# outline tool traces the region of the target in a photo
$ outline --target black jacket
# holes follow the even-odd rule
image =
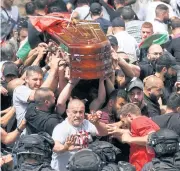
[[[149,117],[157,116],[161,114],[160,106],[158,102],[155,102],[150,99],[144,94],[144,100],[147,106],[148,112],[148,116],[149,114],[148,118]]]

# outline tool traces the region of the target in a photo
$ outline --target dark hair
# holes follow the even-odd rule
[[[1,46],[0,51],[1,57],[0,61],[12,61],[12,59],[15,54],[15,45],[13,41],[14,40],[8,40],[4,42]]]
[[[171,109],[177,109],[180,105],[180,94],[179,94],[175,92],[171,94],[167,102],[167,107]]]
[[[126,100],[127,100],[127,92],[123,89],[119,89],[117,93],[117,97],[115,98],[122,98]]]
[[[43,70],[38,66],[29,66],[28,68],[27,66],[26,72],[26,76],[30,76],[32,73],[33,72],[39,73],[43,75]]]
[[[162,4],[161,4],[157,6],[155,11],[156,15],[158,15],[162,12],[164,12],[168,10],[169,9],[166,5]]]
[[[120,115],[123,116],[127,116],[128,114],[129,113],[137,115],[141,115],[141,111],[139,107],[136,105],[132,103],[128,103],[123,106],[122,107],[118,112],[119,117]]]
[[[17,27],[18,27],[18,29],[24,28],[28,28],[28,18],[25,18],[23,17],[19,19]]]
[[[48,0],[35,0],[36,9],[37,8],[42,10],[45,9],[48,5]]]
[[[49,99],[50,95],[49,96],[49,92],[52,92],[51,89],[44,87],[37,89],[34,96],[34,100],[37,105],[45,104],[44,103],[44,101],[48,99]]]
[[[114,90],[110,93],[109,97],[109,100],[115,100],[117,96],[118,90],[116,90],[118,89]]]
[[[165,66],[168,70],[169,67],[165,65],[162,65],[156,64],[156,72],[160,73]]]
[[[171,20],[171,25],[172,29],[180,28],[180,19],[178,18]]]
[[[77,4],[89,4],[88,0],[77,0]]]
[[[25,10],[27,15],[33,15],[35,11],[36,7],[34,3],[35,2],[29,2],[25,4]]]
[[[161,0],[161,2],[163,2],[167,4],[170,4],[170,0]]]
[[[131,7],[126,6],[126,7],[123,8],[121,14],[122,18],[125,20],[133,20],[135,18],[135,14]]]
[[[109,100],[116,100],[118,98],[125,98],[123,99],[127,100],[127,92],[123,89],[117,89],[113,91],[112,91],[109,96]]]

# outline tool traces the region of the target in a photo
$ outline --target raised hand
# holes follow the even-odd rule
[[[1,84],[0,86],[0,90],[1,94],[5,95],[3,96],[8,96],[8,92]]]
[[[96,113],[91,114],[87,114],[86,116],[89,121],[93,124],[95,124],[100,120],[102,113],[101,111],[97,111]]]
[[[75,144],[76,140],[76,136],[74,135],[72,135],[68,137],[67,138],[64,144],[65,149],[68,151],[78,150],[82,148],[80,146],[76,146]]]

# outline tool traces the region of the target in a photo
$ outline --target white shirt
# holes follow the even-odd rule
[[[30,95],[32,91],[30,88],[24,85],[22,85],[17,87],[16,87],[13,93],[13,106],[15,107],[16,113],[17,124],[19,127],[19,125],[24,118],[25,117],[25,113],[26,113],[29,102],[28,101]]]
[[[145,15],[144,12],[145,6],[146,8],[148,4],[154,0],[136,0],[136,1],[133,5],[132,3],[132,8],[137,15],[140,20],[144,21],[145,20],[144,15]]]
[[[122,51],[130,55],[134,56],[134,59],[132,60],[137,61],[138,48],[138,44],[134,37],[133,37],[130,35],[125,31],[120,31],[122,32],[119,32],[113,35],[117,38],[119,49],[118,48],[118,52],[121,51]]]
[[[146,12],[145,21],[152,22],[154,21],[156,15],[155,14],[155,10],[158,5],[162,4],[166,5],[169,9],[169,16],[170,18],[176,16],[172,8],[169,4],[163,3],[165,2],[155,1],[157,2],[153,2],[149,3],[148,8],[147,6]]]
[[[79,7],[75,8],[74,12],[75,10],[79,15],[79,19],[82,20],[92,20],[90,16],[89,14],[88,16],[90,8],[88,5],[86,5]]]
[[[95,126],[87,120],[84,119],[84,120],[81,126],[79,127],[75,127],[73,126],[69,123],[67,117],[66,120],[56,126],[53,131],[52,137],[55,141],[59,141],[62,144],[64,144],[68,136],[74,135],[78,135],[80,131],[85,131],[88,133],[90,133],[88,137],[88,140],[91,141],[91,135],[95,135],[97,134],[97,130]],[[66,151],[68,152],[60,153],[53,153],[52,157],[51,166],[51,167],[57,171],[67,171],[66,167],[70,158],[76,151]],[[81,145],[79,143],[81,142],[77,141],[77,145]]]
[[[152,22],[153,26],[154,33],[168,34],[168,28],[167,24],[160,22],[156,20],[155,20]]]
[[[78,7],[74,10],[77,12],[78,12],[80,19],[84,20],[85,17],[87,18],[85,20],[92,20],[90,13],[90,7],[85,5],[86,6]],[[102,10],[103,16],[101,17],[107,20],[110,21],[110,17],[109,14],[108,14],[106,9],[102,6]],[[89,14],[88,16],[86,15]]]
[[[173,10],[177,17],[180,17],[180,12],[178,8],[178,5],[180,8],[180,0],[171,0],[170,3],[173,9]]]
[[[2,15],[4,15],[8,21],[8,17],[6,13],[7,11],[8,15],[17,22],[18,20],[19,14],[18,7],[16,6],[12,6],[10,10],[6,9],[6,11],[6,12],[4,10],[2,10]]]

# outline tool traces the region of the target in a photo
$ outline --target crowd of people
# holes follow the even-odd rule
[[[13,0],[1,0],[1,42],[0,81],[1,103],[1,149],[0,166],[3,171],[15,170],[20,171],[36,170],[41,171],[68,171],[105,171],[109,170],[116,171],[120,170],[129,171],[171,171],[180,171],[180,165],[180,37],[180,0],[29,0],[24,6],[27,16],[21,16],[18,7],[13,4]],[[70,69],[65,60],[68,56],[51,40],[46,38],[45,34],[33,28],[30,18],[34,16],[45,16],[51,13],[58,13],[69,14],[72,22],[83,22],[92,21],[99,24],[111,46],[111,53],[109,57],[112,61],[112,73],[98,79],[86,80],[71,77]]]

